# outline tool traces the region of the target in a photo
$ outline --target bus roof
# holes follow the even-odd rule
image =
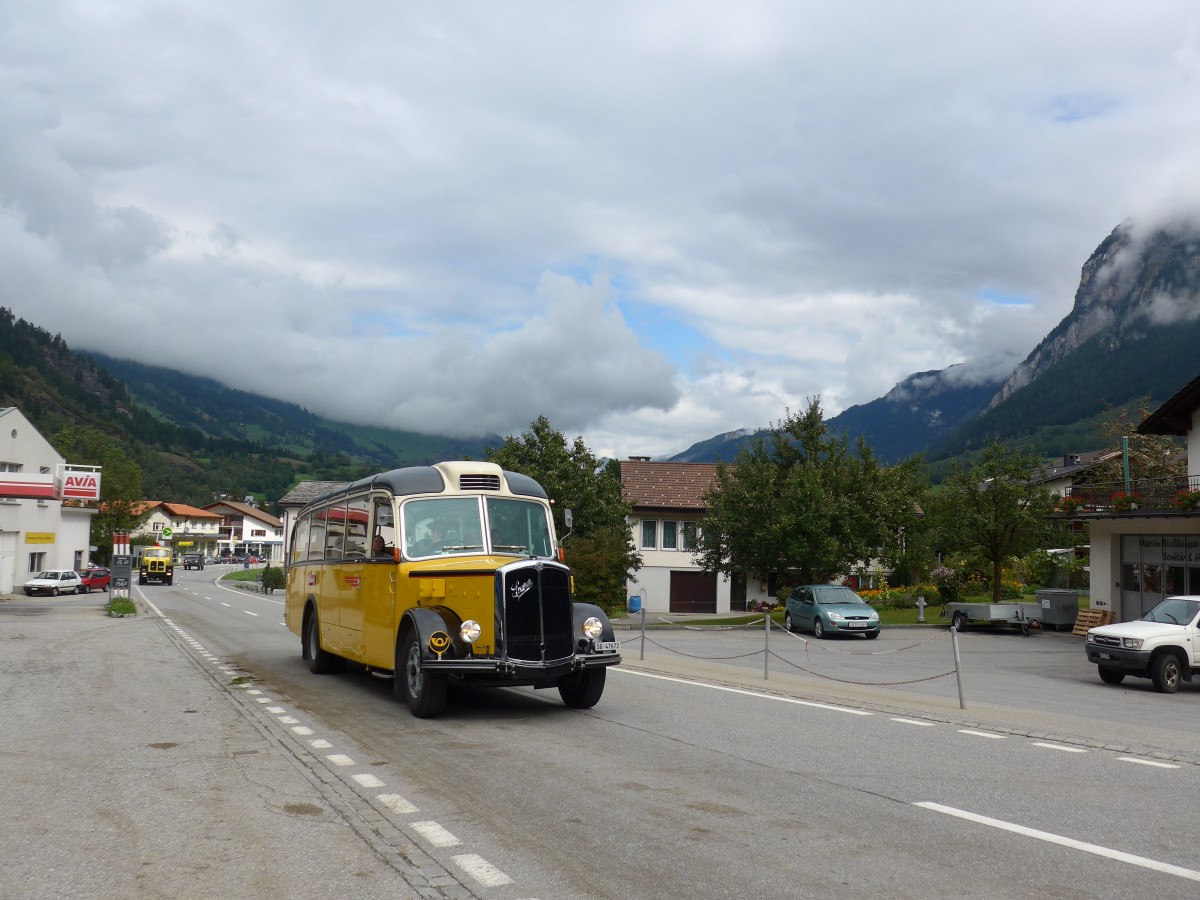
[[[547,493],[537,481],[523,474],[504,470],[494,463],[478,461],[453,461],[438,463],[434,465],[397,468],[369,476],[336,489],[310,501],[307,505],[311,506],[373,489],[384,489],[397,496],[444,493],[449,486],[459,490],[503,493],[506,486],[509,494],[548,499]]]

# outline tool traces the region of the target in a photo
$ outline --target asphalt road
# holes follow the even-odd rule
[[[1168,697],[1135,680],[1116,688],[1101,684],[1084,658],[1080,638],[1065,634],[967,633],[960,642],[967,709],[959,708],[948,632],[895,629],[878,640],[811,641],[773,632],[768,678],[763,677],[763,634],[756,632],[656,631],[642,661],[636,633],[622,632],[624,664],[610,671],[605,697],[591,712],[569,711],[554,693],[523,689],[453,692],[442,717],[419,721],[391,699],[391,684],[361,671],[314,677],[299,659],[299,640],[282,626],[282,599],[218,587],[211,571],[178,573],[175,585],[140,589],[170,622],[164,626],[179,650],[220,673],[206,691],[230,693],[241,714],[271,736],[291,765],[308,769],[316,803],[337,803],[350,827],[380,814],[380,796],[394,798],[363,844],[389,839],[409,863],[418,849],[429,872],[444,871],[464,890],[481,897],[1060,897],[1197,896],[1200,879],[1188,823],[1194,815],[1200,764],[1196,685]],[[336,793],[338,771],[375,788]]]

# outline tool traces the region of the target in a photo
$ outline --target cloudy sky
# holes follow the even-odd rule
[[[1083,262],[1117,223],[1145,226],[1200,205],[1200,7],[1193,0],[942,2],[511,2],[11,0],[0,6],[0,303],[72,345],[217,378],[230,386],[285,399],[332,418],[445,434],[521,433],[538,414],[600,455],[669,455],[723,431],[768,425],[818,395],[828,415],[881,396],[907,374],[965,362],[969,372],[1007,374],[1070,309]]]

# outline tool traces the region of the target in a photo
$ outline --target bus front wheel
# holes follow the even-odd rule
[[[557,682],[559,693],[565,705],[575,709],[589,709],[595,706],[601,698],[604,689],[607,669],[599,668],[581,671],[560,677]]]
[[[407,632],[398,647],[394,678],[394,696],[406,702],[412,714],[419,718],[433,718],[444,708],[448,685],[445,674],[428,671],[423,665],[420,640],[414,628]]]

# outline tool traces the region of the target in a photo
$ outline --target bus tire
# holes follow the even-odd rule
[[[312,607],[305,630],[305,637],[302,643],[302,658],[308,662],[310,671],[315,674],[324,674],[334,671],[336,667],[336,659],[334,655],[322,649],[320,645],[320,630],[318,612]]]
[[[405,700],[413,716],[420,718],[431,718],[437,716],[444,708],[448,686],[446,675],[432,672],[424,668],[423,664],[420,638],[415,628],[409,628],[398,643],[394,673],[394,697]]]
[[[606,678],[606,668],[583,670],[557,678],[557,686],[561,697],[565,705],[574,709],[589,709],[595,706],[603,694]]]

